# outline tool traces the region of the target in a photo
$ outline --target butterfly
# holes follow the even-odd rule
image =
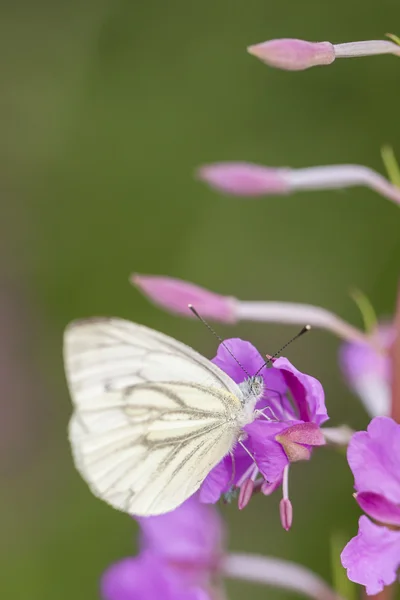
[[[95,318],[71,323],[64,333],[64,360],[67,381],[74,408],[69,427],[69,435],[75,466],[95,495],[119,510],[138,516],[156,515],[171,511],[196,492],[208,474],[235,446],[245,435],[242,428],[257,418],[256,404],[263,394],[263,380],[261,376],[249,377],[238,385],[217,366],[188,346],[164,334],[138,324],[115,318]]]

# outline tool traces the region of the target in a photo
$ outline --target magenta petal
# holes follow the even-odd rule
[[[250,438],[248,442],[248,446],[255,459],[257,466],[262,474],[269,483],[274,483],[282,478],[284,468],[289,462],[287,457],[282,447],[278,442],[266,439],[262,440],[258,437],[254,438]]]
[[[358,432],[353,435],[348,447],[347,458],[355,479],[355,489],[359,492],[373,492],[384,496],[389,500],[400,505],[400,473],[398,461],[400,454],[400,425],[388,417],[375,417],[370,423],[366,432]]]
[[[238,361],[251,376],[254,375],[265,362],[260,354],[257,350],[250,342],[241,340],[240,338],[232,338],[224,341],[224,344],[220,344],[217,351],[217,355],[211,361],[231,377],[237,383],[242,383],[247,377],[245,371],[239,366]],[[225,347],[228,347],[238,362],[237,363]]]
[[[365,586],[368,595],[373,595],[382,591],[383,587],[391,584],[396,580],[397,572],[400,562],[400,532],[392,531],[385,527],[372,523],[365,515],[359,519],[359,533],[346,546],[341,555],[342,564],[347,570],[348,579]]]
[[[372,518],[384,524],[396,526],[400,526],[400,507],[390,501],[382,495],[370,492],[361,492],[354,495],[361,509]]]
[[[224,534],[222,523],[218,513],[214,507],[201,503],[196,495],[190,498],[172,512],[154,517],[143,517],[138,519],[142,532],[142,546],[166,560],[176,563],[189,563],[193,566],[201,568],[208,566],[214,566],[222,551]]]
[[[149,555],[145,555],[138,558],[126,558],[110,566],[103,575],[101,581],[101,597],[105,600],[157,600],[158,598],[165,597],[167,583],[163,575],[163,565],[159,560]]]
[[[226,492],[231,482],[233,483],[232,475],[233,471],[232,458],[230,456],[226,457],[212,469],[203,482],[199,492],[199,498],[200,502],[208,504],[213,504],[217,502],[222,494]]]
[[[281,357],[274,361],[273,367],[280,370],[283,375],[292,395],[299,412],[298,418],[303,421],[312,421],[320,425],[329,419],[325,404],[324,391],[319,381],[314,378],[299,371],[285,358]]]

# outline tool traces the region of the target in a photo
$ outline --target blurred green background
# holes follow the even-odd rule
[[[381,0],[368,7],[363,0],[273,2],[269,0],[138,1],[19,0],[0,3],[1,101],[0,327],[0,505],[1,557],[0,597],[15,600],[93,600],[98,597],[98,577],[109,563],[134,552],[135,524],[93,497],[72,466],[66,431],[71,409],[63,374],[61,347],[63,329],[71,319],[94,315],[114,315],[138,321],[183,340],[211,358],[216,350],[215,339],[197,322],[183,320],[160,312],[127,283],[131,271],[176,276],[243,299],[300,301],[322,305],[361,326],[360,316],[347,291],[355,285],[368,294],[380,315],[393,311],[400,252],[398,207],[368,190],[314,193],[252,201],[221,197],[193,179],[193,169],[201,163],[222,160],[247,160],[274,166],[301,166],[346,162],[361,163],[381,171],[380,146],[390,142],[399,153],[398,87],[400,63],[390,56],[344,61],[298,74],[271,70],[245,53],[247,45],[271,38],[288,37],[341,42],[382,37],[388,31],[399,33],[400,4],[395,0]],[[342,455],[323,449],[309,463],[294,466],[290,481],[295,520],[291,533],[281,530],[278,514],[279,493],[271,498],[256,497],[241,514],[235,506],[221,507],[229,526],[229,548],[298,560],[330,580],[329,538],[340,530],[346,539],[355,532],[358,511],[352,498],[352,479]],[[324,383],[332,423],[364,427],[368,421],[359,401],[346,390],[337,367],[338,340],[318,330],[288,349],[288,357],[301,369],[318,377]],[[243,323],[235,327],[219,326],[220,335],[248,338],[264,353],[276,351],[298,328]],[[288,594],[244,584],[228,584],[229,598],[283,598]]]

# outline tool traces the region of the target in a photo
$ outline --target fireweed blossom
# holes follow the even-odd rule
[[[371,421],[366,432],[357,432],[351,439],[347,454],[349,464],[354,476],[356,493],[355,497],[362,510],[369,516],[360,516],[358,533],[345,547],[341,556],[342,564],[346,568],[349,579],[365,586],[367,594],[372,595],[379,593],[384,586],[392,584],[397,578],[397,571],[400,565],[400,468],[399,464],[400,448],[400,425],[388,417],[376,417]]]
[[[300,565],[283,560],[250,554],[227,553],[225,530],[216,507],[200,503],[196,494],[172,512],[160,516],[137,519],[140,529],[139,554],[123,559],[107,568],[101,580],[101,596],[104,600],[226,600],[224,578],[238,579],[295,591],[313,600],[343,600],[318,576]]]
[[[391,400],[391,380],[392,368],[390,356],[390,351],[395,338],[395,330],[394,325],[387,323],[380,323],[371,331],[371,337],[376,340],[380,348],[379,351],[370,344],[365,342],[347,342],[341,347],[339,356],[341,369],[349,386],[361,399],[368,413],[372,416],[389,415]]]
[[[259,374],[264,379],[264,395],[255,407],[260,417],[244,428],[248,437],[241,444],[237,444],[232,454],[224,458],[210,473],[201,486],[199,497],[202,502],[213,503],[226,494],[230,495],[233,489],[239,489],[239,508],[244,508],[249,501],[254,490],[259,489],[268,495],[284,481],[284,498],[281,504],[281,517],[284,528],[289,530],[291,523],[291,507],[287,491],[287,471],[290,463],[311,458],[312,447],[322,445],[326,442],[320,427],[328,418],[322,386],[315,378],[300,372],[284,357],[273,360],[272,368],[263,368]],[[213,361],[237,383],[242,383],[247,377],[246,373],[255,374],[265,362],[261,356],[251,343],[238,339],[229,339],[219,346],[217,354]],[[228,351],[227,346],[243,368],[242,369]]]
[[[218,576],[224,548],[224,531],[222,522],[217,511],[212,507],[200,503],[194,495],[177,509],[164,515],[137,519],[141,530],[139,556],[124,558],[108,568],[101,579],[101,592],[103,600],[191,600],[223,600],[224,596],[220,580]]]

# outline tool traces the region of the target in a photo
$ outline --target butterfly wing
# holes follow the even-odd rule
[[[76,466],[95,494],[118,509],[137,515],[156,515],[172,510],[197,490],[208,473],[235,444],[239,428],[237,422],[241,409],[241,392],[234,382],[215,365],[188,347],[167,336],[142,326],[118,319],[97,319],[72,324],[66,330],[64,352],[67,377],[75,409],[70,425],[70,439]]]

